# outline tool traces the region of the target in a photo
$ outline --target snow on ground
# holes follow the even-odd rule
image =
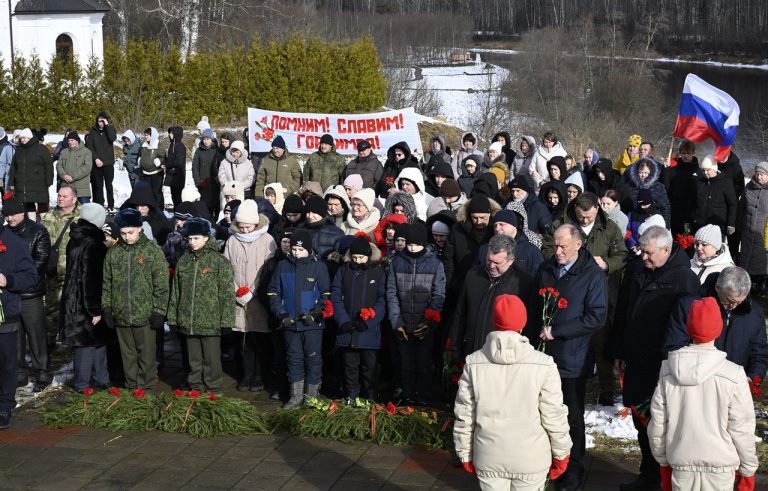
[[[16,394],[17,408],[30,402],[35,400],[51,390],[56,390],[62,386],[72,378],[74,374],[72,361],[71,361],[55,370],[53,380],[50,386],[46,388],[43,392],[35,393],[33,391],[34,382],[32,381],[27,385],[16,390]]]
[[[593,404],[588,404],[585,409],[586,441],[586,447],[591,448],[595,447],[594,434],[601,434],[607,437],[622,440],[637,441],[637,431],[633,424],[630,413],[623,417],[618,413],[625,408],[620,404],[615,404],[613,407],[601,406]]]
[[[486,105],[488,97],[495,98],[501,83],[509,74],[508,70],[494,65],[478,62],[470,65],[431,67],[421,67],[421,75],[426,82],[430,90],[438,92],[442,105],[440,118],[453,125],[464,128],[470,126],[468,118],[470,112]],[[434,119],[421,116],[419,121],[427,121],[434,122]],[[415,87],[421,81],[413,80],[410,86]]]

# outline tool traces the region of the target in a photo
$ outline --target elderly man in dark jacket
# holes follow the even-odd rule
[[[606,344],[612,324],[617,295],[628,252],[625,243],[623,234],[616,223],[608,217],[599,205],[598,197],[589,191],[580,195],[568,204],[562,219],[553,222],[554,229],[563,224],[571,224],[579,229],[583,243],[607,278],[609,309],[605,325],[592,337],[600,389],[599,404],[609,406],[614,406],[614,386],[613,363],[606,355]],[[542,250],[545,257],[550,257],[554,252],[554,241],[550,232],[544,234]]]
[[[98,116],[94,125],[86,136],[85,145],[92,153],[93,163],[91,174],[92,198],[95,203],[104,205],[104,187],[106,187],[106,199],[110,212],[114,212],[114,195],[113,190],[114,168],[114,149],[113,144],[118,136],[115,127],[110,124],[107,113],[102,111]]]
[[[463,284],[456,309],[452,317],[449,334],[451,340],[450,345],[459,356],[461,360],[484,345],[487,334],[495,330],[493,319],[493,306],[495,298],[500,295],[509,294],[518,296],[527,305],[532,305],[535,300],[535,285],[532,277],[516,266],[516,245],[514,239],[504,234],[498,234],[492,237],[486,249],[486,256],[482,265],[475,266],[462,278]]]
[[[11,411],[16,407],[15,395],[17,383],[17,335],[20,327],[22,306],[19,293],[35,286],[38,280],[38,275],[27,244],[6,227],[0,224],[0,286],[2,306],[0,321],[0,429],[10,428]]]
[[[51,383],[46,330],[45,308],[43,298],[46,293],[46,269],[51,247],[50,237],[45,227],[27,218],[24,212],[23,203],[17,198],[10,198],[4,202],[2,212],[11,231],[26,243],[36,268],[38,280],[34,286],[21,292],[20,295],[22,300],[21,323],[23,330],[18,337],[18,386],[26,386],[29,380],[30,370],[25,358],[28,344],[31,357],[31,366],[34,379],[33,392],[40,392]]]
[[[747,271],[738,267],[729,267],[718,273],[714,273],[708,277],[702,288],[704,296],[711,296],[716,299],[720,308],[723,325],[722,333],[715,341],[715,347],[727,354],[727,359],[743,367],[749,379],[754,382],[756,376],[758,380],[757,385],[764,378],[768,369],[768,343],[766,337],[764,309],[750,298],[751,281]],[[668,353],[690,344],[690,339],[685,329],[691,304],[700,295],[692,295],[683,298],[679,301],[670,318],[663,351]]]
[[[541,264],[536,281],[538,288],[553,288],[559,292],[559,299],[564,299],[568,305],[556,309],[551,325],[542,327],[538,337],[541,343],[546,343],[545,351],[553,357],[558,367],[562,382],[563,402],[568,406],[568,419],[573,446],[567,472],[560,478],[558,489],[568,491],[577,489],[583,484],[584,474],[583,461],[586,451],[584,412],[587,377],[592,374],[593,362],[591,338],[605,323],[608,308],[606,276],[594,258],[584,246],[580,230],[572,224],[563,224],[554,232],[554,256]],[[543,296],[538,304],[543,308]]]
[[[691,271],[689,260],[684,251],[674,244],[671,233],[663,227],[651,226],[641,236],[639,242],[641,253],[640,259],[630,264],[624,277],[619,294],[614,321],[615,340],[614,347],[615,368],[624,372],[623,403],[627,407],[649,401],[655,389],[664,355],[663,346],[667,323],[679,299],[696,293],[700,287],[697,276]],[[645,425],[634,414],[633,421],[638,431],[638,439],[642,454],[640,474],[635,480],[621,485],[622,491],[657,489],[660,480],[659,465],[652,456]]]

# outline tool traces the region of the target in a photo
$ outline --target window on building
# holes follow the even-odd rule
[[[73,55],[73,43],[72,39],[69,35],[65,34],[60,34],[56,39],[56,56],[65,62],[69,61]]]

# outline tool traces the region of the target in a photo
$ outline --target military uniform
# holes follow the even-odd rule
[[[174,275],[168,308],[168,323],[177,327],[185,337],[188,351],[190,370],[188,377],[188,383],[191,388],[197,390],[218,391],[222,390],[223,378],[220,356],[220,330],[235,327],[235,295],[234,276],[231,264],[217,249],[216,241],[209,239],[206,245],[198,251],[187,250],[178,261]]]
[[[57,249],[58,253],[58,260],[55,275],[48,275],[46,288],[45,303],[45,310],[47,326],[48,342],[49,346],[54,346],[58,330],[58,321],[60,309],[60,300],[66,272],[66,252],[70,237],[69,228],[62,236]],[[80,216],[80,204],[76,203],[75,209],[69,213],[64,213],[58,208],[53,209],[42,218],[41,223],[47,230],[50,236],[53,254],[53,247],[67,223],[72,218],[72,223],[76,223]]]
[[[168,268],[162,249],[141,233],[138,241],[131,246],[120,240],[107,253],[104,266],[102,304],[104,311],[111,314],[117,330],[127,387],[131,389],[140,388],[151,388],[156,381],[157,371],[155,361],[156,337],[150,326],[150,316],[165,317],[168,300]]]

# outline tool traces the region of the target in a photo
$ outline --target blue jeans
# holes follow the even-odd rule
[[[284,330],[284,336],[286,348],[288,375],[288,379],[290,383],[296,382],[304,380],[307,384],[312,385],[320,384],[322,377],[322,335],[323,331],[318,329],[303,331],[294,331]]]

